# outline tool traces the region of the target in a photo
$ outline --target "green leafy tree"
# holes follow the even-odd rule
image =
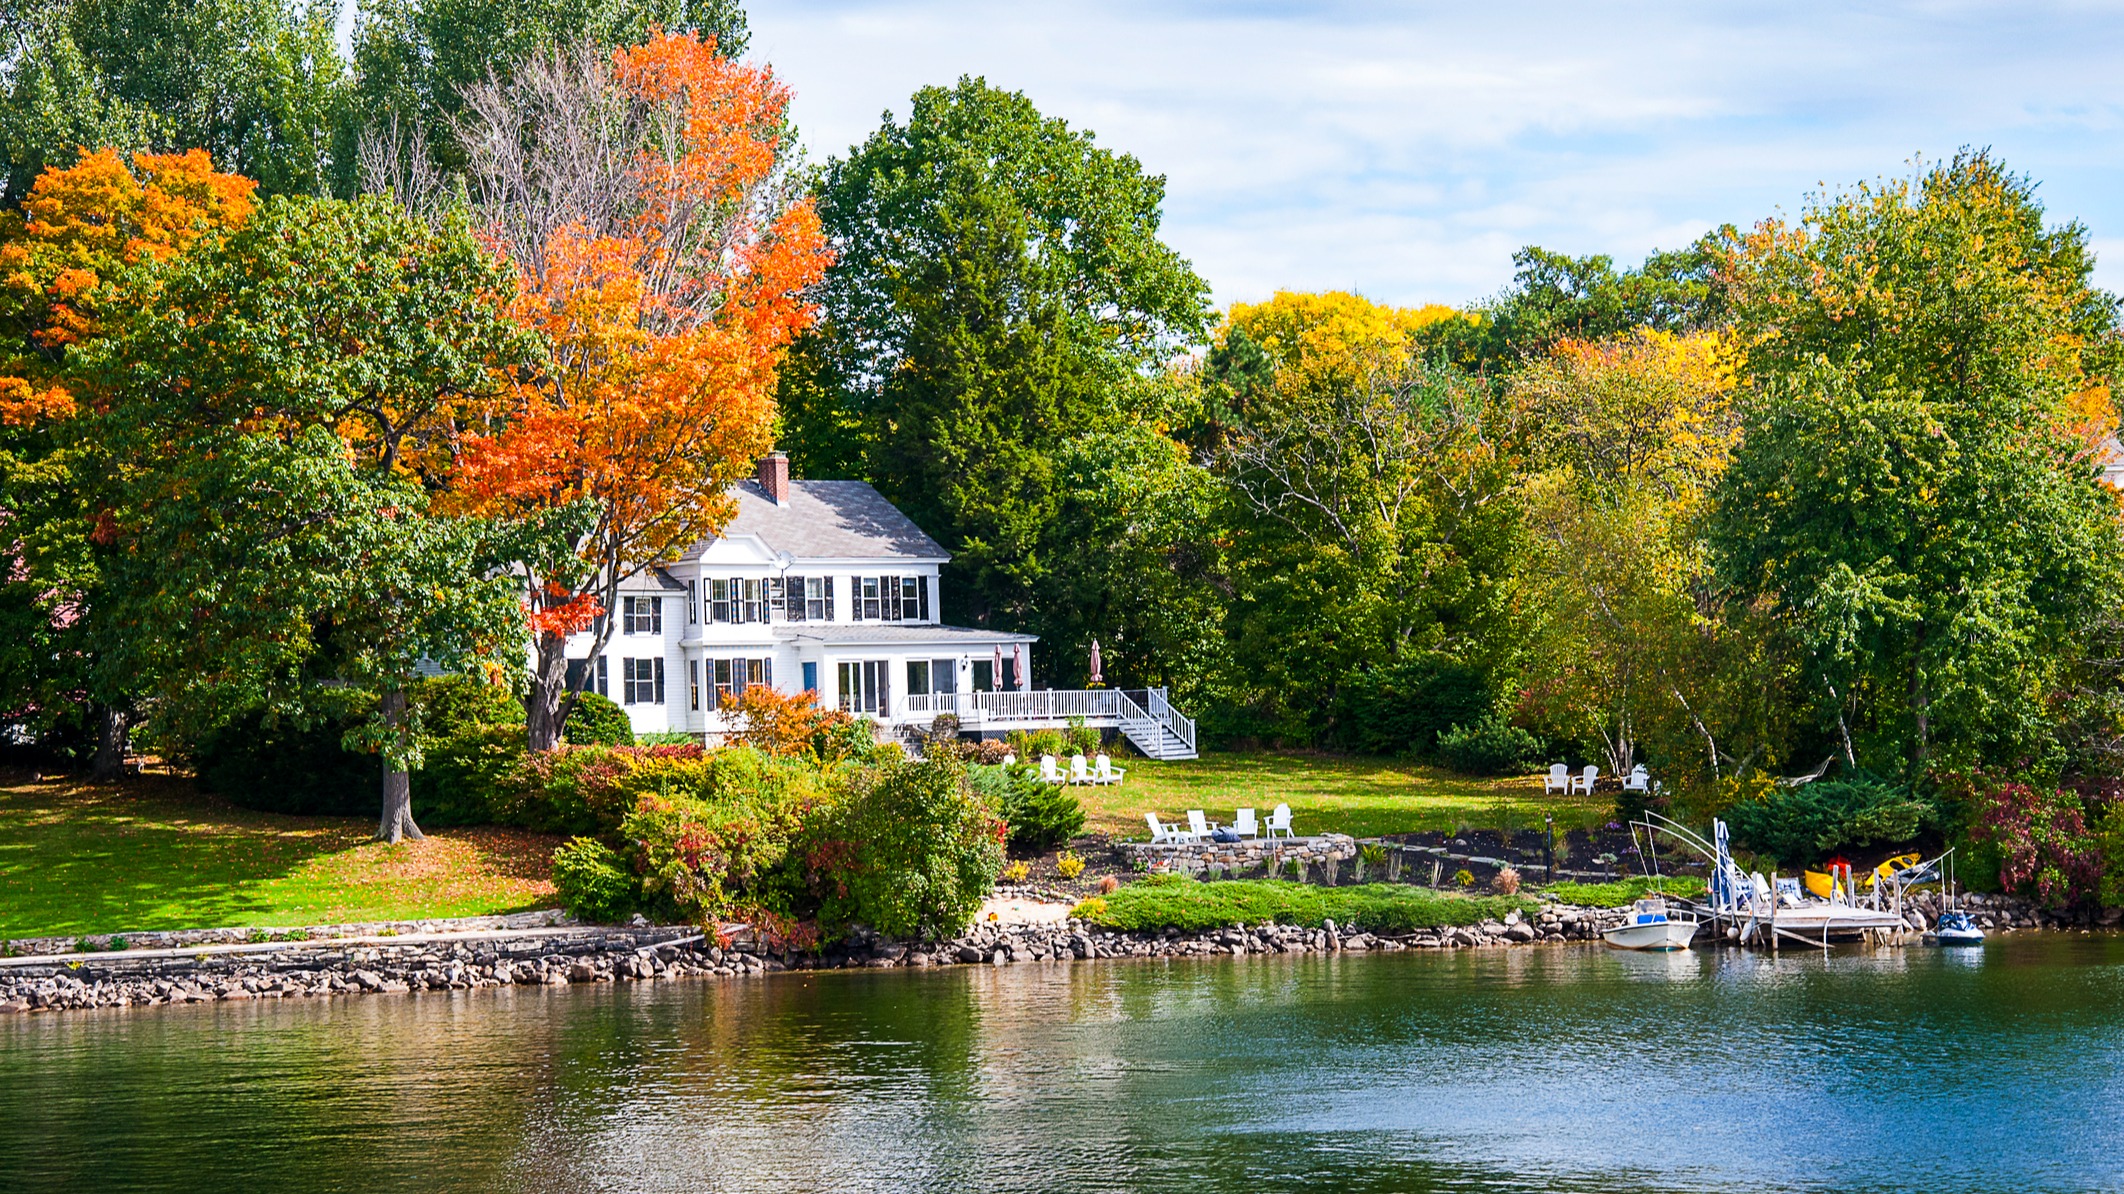
[[[1769,221],[1729,245],[1737,314],[1749,350],[1744,438],[1718,494],[1712,536],[1723,578],[1743,597],[1769,599],[1804,654],[1805,687],[1833,749],[1880,772],[1909,774],[1989,758],[2048,760],[2056,742],[2049,704],[2098,621],[2115,608],[2120,554],[2117,498],[2097,481],[2090,453],[2115,422],[2100,375],[2115,310],[2088,282],[2093,260],[2081,225],[2047,227],[2032,184],[1981,153],[1966,153],[1907,178],[1819,199],[1796,227]]]
[[[333,136],[344,100],[345,70],[333,36],[338,4],[315,0],[31,0],[13,28],[14,57],[0,60],[0,90],[6,97],[0,116],[0,144],[7,150],[7,202],[18,204],[45,165],[70,165],[81,146],[160,151],[207,150],[217,164],[257,180],[264,193],[323,194],[334,171]]]
[[[381,201],[281,200],[268,203],[243,230],[172,269],[156,302],[96,348],[105,413],[83,427],[105,442],[113,460],[99,532],[111,612],[100,648],[105,660],[150,682],[177,720],[263,706],[300,719],[348,685],[381,691],[378,713],[354,738],[383,757],[381,839],[421,836],[410,814],[409,770],[419,765],[420,728],[406,714],[405,689],[424,661],[455,671],[485,662],[514,666],[524,648],[514,584],[492,561],[511,557],[493,529],[475,520],[431,515],[431,497],[448,479],[447,431],[453,414],[490,393],[495,369],[528,360],[535,347],[505,315],[512,280],[460,222],[434,228]]]
[[[1440,652],[1495,677],[1509,673],[1521,527],[1508,422],[1480,384],[1453,367],[1419,360],[1414,342],[1432,316],[1380,307],[1353,296],[1280,294],[1266,304],[1235,308],[1224,341],[1246,332],[1273,365],[1267,381],[1247,387],[1213,459],[1225,492],[1225,571],[1230,587],[1227,728],[1298,739],[1360,740],[1348,713],[1371,704],[1359,691],[1387,684],[1403,660]]]
[[[816,181],[820,217],[838,256],[819,292],[822,320],[796,348],[781,393],[781,442],[808,476],[866,476],[954,553],[958,579],[947,588],[947,616],[1039,629],[1054,606],[1050,577],[1086,545],[1062,542],[1056,533],[1065,487],[1058,456],[1071,439],[1143,421],[1129,401],[1135,382],[1206,325],[1205,284],[1158,236],[1164,179],[1145,174],[1135,159],[1096,147],[1090,134],[1041,115],[1027,98],[968,78],[917,93],[905,124],[890,118],[850,156],[828,161]]]
[[[1463,367],[1489,375],[1510,374],[1524,361],[1539,358],[1565,339],[1596,341],[1644,329],[1666,332],[1695,331],[1719,325],[1724,319],[1723,295],[1717,283],[1715,244],[1709,237],[1684,249],[1652,253],[1637,269],[1618,269],[1610,255],[1595,255],[1579,258],[1529,245],[1514,254],[1514,283],[1494,299],[1475,305],[1476,320],[1438,323],[1426,330],[1426,345]]]

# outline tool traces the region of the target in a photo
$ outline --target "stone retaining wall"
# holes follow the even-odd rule
[[[1127,858],[1144,860],[1150,873],[1202,874],[1214,866],[1233,876],[1264,870],[1279,870],[1295,861],[1307,867],[1336,864],[1355,858],[1359,847],[1353,837],[1340,834],[1326,834],[1313,837],[1246,839],[1232,844],[1204,840],[1181,843],[1159,843],[1122,842],[1115,845]]]

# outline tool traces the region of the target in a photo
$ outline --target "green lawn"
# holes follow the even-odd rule
[[[1291,805],[1296,833],[1342,832],[1361,837],[1429,830],[1527,828],[1541,825],[1544,811],[1553,812],[1560,829],[1606,822],[1614,805],[1611,796],[1543,797],[1540,776],[1491,779],[1461,776],[1444,770],[1392,760],[1293,753],[1213,753],[1187,762],[1128,761],[1122,785],[1075,788],[1088,813],[1088,828],[1129,837],[1147,837],[1144,812],[1155,812],[1164,822],[1182,821],[1186,809],[1205,809],[1212,820],[1228,823],[1237,807],[1254,807],[1262,817],[1279,802]]]
[[[150,777],[118,786],[93,786],[71,781],[29,782],[18,775],[0,779],[0,938],[201,927],[298,925],[487,914],[553,906],[549,837],[509,829],[442,830],[423,842],[389,846],[369,841],[374,822],[347,818],[295,817],[249,812],[199,794],[185,781]]]

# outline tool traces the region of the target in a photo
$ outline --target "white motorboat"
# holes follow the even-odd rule
[[[1607,944],[1617,948],[1647,950],[1674,950],[1687,948],[1698,927],[1696,917],[1684,912],[1670,912],[1663,898],[1655,896],[1637,900],[1621,925],[1603,930],[1603,937]]]

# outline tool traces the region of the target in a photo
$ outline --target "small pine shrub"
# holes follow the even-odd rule
[[[114,936],[109,939],[107,948],[112,951],[125,951],[128,947],[128,943],[124,937]]]
[[[621,857],[593,838],[577,837],[557,848],[554,854],[554,882],[563,905],[579,920],[594,923],[615,923],[630,914],[638,902],[637,882],[623,869]]]
[[[1542,753],[1541,742],[1526,730],[1510,724],[1501,717],[1492,716],[1468,725],[1455,725],[1438,737],[1437,756],[1444,765],[1463,774],[1478,775],[1508,775],[1523,774],[1537,767]]]

